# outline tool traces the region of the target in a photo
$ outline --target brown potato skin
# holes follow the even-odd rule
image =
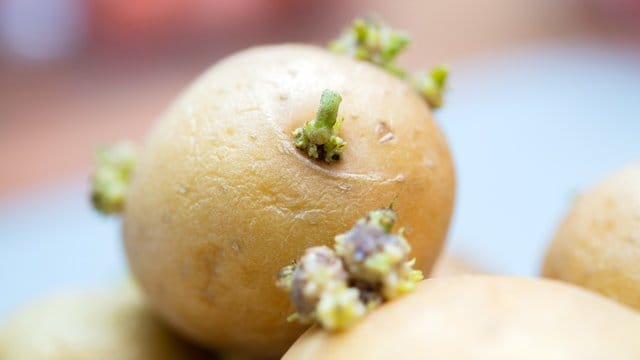
[[[467,360],[556,359],[561,360],[640,359],[640,343],[636,340],[640,328],[640,317],[634,312],[601,296],[568,284],[541,279],[476,275],[464,276],[425,280],[417,288],[415,292],[388,303],[372,312],[353,328],[340,333],[329,333],[315,327],[307,331],[284,356],[282,360],[304,360],[398,359]]]
[[[153,314],[132,285],[121,289],[113,290],[68,292],[47,297],[27,306],[10,317],[0,330],[0,360],[111,360],[115,359],[132,360],[177,360],[212,359],[213,357],[177,338],[174,333]]]
[[[278,270],[296,259],[310,246],[333,243],[334,236],[347,230],[370,210],[389,205],[395,198],[400,220],[398,228],[404,226],[419,268],[429,272],[446,236],[454,200],[454,171],[448,147],[425,102],[402,81],[373,66],[311,46],[281,45],[253,48],[227,58],[207,71],[175,101],[152,131],[140,158],[124,211],[124,236],[130,267],[158,311],[179,330],[198,342],[212,347],[249,350],[262,355],[280,356],[305,328],[284,320],[294,311],[286,295],[273,286]],[[315,116],[322,90],[328,88],[339,92],[344,98],[338,114],[345,118],[340,134],[349,144],[340,162],[328,165],[311,160],[293,146],[291,131]],[[380,142],[382,121],[395,135],[390,141]]]
[[[635,164],[612,175],[590,190],[578,197],[568,215],[560,226],[547,254],[543,269],[543,276],[570,282],[598,292],[615,300],[640,310],[640,164]]]

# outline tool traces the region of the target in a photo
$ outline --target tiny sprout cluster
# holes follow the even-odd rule
[[[329,44],[329,50],[338,53],[344,53],[359,60],[368,61],[380,66],[394,74],[401,76],[405,76],[405,71],[395,65],[395,58],[409,45],[410,41],[409,37],[406,33],[394,30],[381,22],[372,18],[368,17],[355,19],[350,28],[346,29],[338,38]]]
[[[345,141],[337,135],[341,125],[341,119],[338,119],[338,111],[342,98],[338,93],[327,89],[323,91],[316,117],[293,131],[294,141],[295,146],[306,152],[311,158],[322,160],[328,163],[340,160],[343,151],[346,145]]]
[[[444,93],[446,89],[446,85],[448,74],[448,69],[441,65],[435,67],[428,73],[421,72],[416,74],[413,79],[414,88],[421,94],[432,107],[439,108],[444,104]]]
[[[410,38],[406,33],[393,29],[377,19],[369,17],[356,19],[339,37],[329,43],[328,49],[334,52],[348,55],[356,59],[370,62],[379,66],[396,76],[409,81],[413,87],[425,100],[433,108],[442,107],[448,71],[443,65],[435,67],[428,73],[420,72],[413,74],[397,65],[395,60],[400,53],[407,48],[410,43]]]
[[[284,267],[279,275],[278,285],[289,293],[290,297],[298,312],[291,316],[290,320],[297,319],[304,323],[309,323],[315,320],[320,322],[326,327],[331,329],[348,327],[363,315],[367,309],[360,300],[358,290],[348,286],[349,275],[344,268],[341,260],[335,252],[326,246],[309,248],[297,264]]]
[[[416,283],[423,279],[422,273],[418,270],[413,269],[414,261],[408,258],[410,247],[401,230],[396,234],[390,233],[397,219],[397,214],[391,207],[370,212],[365,218],[359,220],[350,231],[335,237],[335,250],[323,246],[308,248],[298,263],[284,267],[280,272],[277,285],[287,292],[297,311],[290,319],[306,323],[317,322],[328,330],[340,330],[350,327],[372,309],[382,302],[390,300],[413,290]]]
[[[92,191],[91,198],[94,208],[105,214],[112,214],[121,212],[123,210],[128,186],[135,166],[136,154],[134,146],[130,143],[120,143],[110,147],[102,147],[97,150],[95,156],[96,168],[92,177]]]

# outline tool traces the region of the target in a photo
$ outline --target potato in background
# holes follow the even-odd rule
[[[547,254],[543,269],[543,276],[570,282],[598,292],[624,304],[640,309],[640,164],[635,164],[613,174],[591,189],[578,197],[557,232]]]
[[[153,315],[132,284],[118,289],[97,291],[76,291],[50,296],[37,301],[12,315],[0,329],[0,360],[149,360],[214,359],[214,355],[208,355],[180,339]]]

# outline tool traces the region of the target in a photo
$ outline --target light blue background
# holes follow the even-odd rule
[[[437,115],[450,141],[456,162],[459,186],[456,212],[448,246],[492,271],[513,274],[536,275],[550,237],[574,195],[607,173],[640,158],[640,52],[592,44],[526,48],[481,59],[473,59],[453,65],[452,89],[446,106]],[[88,206],[85,179],[83,175],[72,181],[51,186],[27,197],[15,197],[0,204],[0,321],[13,309],[30,299],[55,290],[78,287],[93,287],[122,279],[126,273],[117,219],[98,216]]]

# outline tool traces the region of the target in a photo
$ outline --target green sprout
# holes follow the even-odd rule
[[[410,248],[401,230],[395,235],[391,231],[397,219],[397,213],[391,207],[371,211],[365,218],[359,220],[350,231],[336,237],[335,251],[325,246],[309,248],[298,263],[284,267],[279,274],[277,285],[288,294],[297,312],[289,317],[289,321],[297,320],[303,323],[317,322],[324,328],[331,331],[342,330],[350,327],[381,303],[412,291],[417,283],[424,278],[421,271],[413,269],[415,261],[407,259]]]
[[[370,62],[384,69],[390,73],[404,80],[411,82],[414,88],[432,108],[437,109],[443,105],[448,72],[445,66],[438,66],[432,69],[430,73],[418,72],[414,74],[396,64],[396,58],[410,45],[410,39],[406,32],[395,30],[379,20],[371,17],[356,18],[350,26],[337,38],[329,43],[328,49],[333,52],[346,55],[358,60]]]
[[[405,71],[395,64],[396,57],[409,45],[410,41],[409,36],[405,33],[401,31],[396,31],[377,19],[370,17],[356,18],[349,28],[348,28],[336,39],[330,42],[328,46],[330,51],[348,55],[359,60],[367,61],[375,64],[385,69],[396,76],[404,77]]]
[[[92,187],[91,200],[95,209],[104,214],[114,214],[123,211],[127,190],[135,167],[136,153],[135,148],[131,143],[125,142],[108,147],[100,147],[96,152],[95,156],[96,168],[92,176]]]
[[[342,98],[338,93],[327,89],[323,91],[316,117],[293,131],[294,141],[295,146],[306,152],[312,159],[319,159],[329,163],[340,160],[341,156],[346,144],[338,135],[342,120],[338,118],[338,111]]]
[[[444,102],[444,93],[447,89],[447,85],[448,71],[447,67],[443,65],[439,65],[431,69],[431,70],[428,74],[423,72],[415,74],[413,80],[414,88],[419,92],[432,108],[436,109],[441,107]]]

